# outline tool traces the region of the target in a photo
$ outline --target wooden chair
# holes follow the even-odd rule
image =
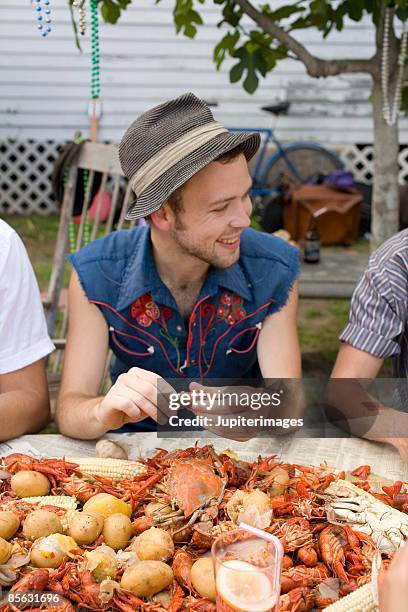
[[[69,246],[68,242],[69,228],[73,213],[79,169],[88,171],[87,186],[81,208],[80,221],[76,226],[75,251],[84,246],[85,226],[88,222],[90,241],[107,234],[116,229],[132,228],[136,222],[125,221],[125,217],[132,195],[132,190],[123,175],[118,158],[118,149],[116,145],[86,142],[82,147],[76,160],[71,164],[65,187],[51,275],[47,295],[43,303],[46,315],[48,331],[57,349],[49,359],[48,368],[50,395],[55,396],[59,382],[62,367],[63,351],[65,347],[68,323],[67,306],[61,302],[64,274]],[[96,173],[101,173],[102,177],[99,192],[100,196],[92,219],[87,219],[87,215]],[[101,222],[101,212],[103,196],[107,192],[111,193],[112,202],[107,218]],[[107,374],[110,360],[110,355],[105,366]]]

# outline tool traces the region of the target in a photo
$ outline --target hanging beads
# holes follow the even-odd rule
[[[91,89],[91,98],[94,99],[99,98],[100,94],[100,60],[99,37],[98,10],[98,4],[97,0],[91,0],[90,4],[91,14],[91,35],[92,57],[92,66]]]
[[[52,31],[51,24],[51,17],[50,0],[35,0],[34,6],[36,14],[37,24],[37,28],[39,32],[42,37],[46,37]]]
[[[73,5],[77,10],[78,8],[79,16],[79,31],[82,36],[84,36],[86,32],[86,23],[85,4],[85,0],[73,0]]]
[[[388,87],[389,81],[389,43],[390,27],[392,19],[392,11],[388,7],[385,12],[382,55],[381,76],[381,80],[383,100],[383,116],[387,125],[391,126],[396,123],[401,103],[403,76],[404,78],[404,68],[407,49],[408,35],[407,23],[403,22],[403,27],[400,51],[398,57],[398,70],[397,81],[394,94],[394,98],[391,106]]]

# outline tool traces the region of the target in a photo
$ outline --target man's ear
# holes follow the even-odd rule
[[[166,202],[155,212],[151,213],[150,217],[153,225],[157,228],[164,231],[168,231],[171,227],[174,216],[172,211],[167,202]]]

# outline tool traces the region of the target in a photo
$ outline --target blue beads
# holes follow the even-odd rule
[[[37,24],[37,28],[41,36],[45,37],[52,31],[51,26],[51,8],[43,8],[42,4],[47,7],[50,7],[50,0],[35,0],[35,7]],[[42,15],[42,10],[45,16]],[[43,26],[43,21],[46,23]]]

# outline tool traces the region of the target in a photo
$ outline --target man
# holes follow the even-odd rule
[[[97,438],[108,430],[119,428],[128,423],[137,423],[140,430],[158,419],[158,387],[166,386],[163,379],[182,379],[240,378],[261,375],[266,378],[299,378],[301,368],[296,326],[298,258],[296,249],[279,239],[249,229],[251,209],[250,193],[251,183],[247,162],[259,148],[259,135],[245,132],[232,133],[215,121],[207,105],[190,93],[151,109],[138,118],[125,133],[119,148],[121,165],[137,197],[127,214],[130,219],[148,217],[148,226],[114,233],[85,247],[71,258],[74,268],[69,290],[69,330],[57,417],[61,433],[80,438]],[[98,395],[108,346],[114,351],[115,361],[111,370],[112,386],[105,396]]]
[[[37,283],[25,249],[20,239],[14,230],[0,219],[0,404],[0,440],[4,441],[25,434],[37,432],[49,422],[49,400],[44,358],[55,348],[48,336]]]
[[[340,337],[342,343],[332,375],[333,379],[374,379],[378,374],[385,358],[393,356],[395,377],[407,380],[408,371],[408,230],[404,230],[392,237],[382,245],[371,255],[368,265],[353,295],[349,316],[349,322]],[[408,461],[408,432],[407,415],[377,404],[376,413],[383,419],[376,419],[375,429],[370,430],[365,436],[386,442],[397,448],[404,459]],[[337,396],[337,404],[340,408],[342,389],[347,397],[341,406],[350,411],[354,408],[359,416],[367,416],[364,406],[373,401],[363,392],[353,395],[348,391],[350,382],[345,385],[338,381],[332,389],[332,397]],[[402,408],[408,408],[405,392],[400,384],[398,397],[402,399]],[[398,432],[395,437],[388,434],[393,429]],[[354,397],[355,403],[351,406],[350,397]]]

